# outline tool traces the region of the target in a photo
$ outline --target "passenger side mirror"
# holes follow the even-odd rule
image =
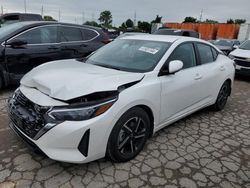
[[[6,43],[6,45],[10,45],[10,46],[15,48],[16,47],[20,47],[27,44],[27,42],[22,40],[17,39],[13,39],[15,40],[12,40]]]
[[[179,60],[174,60],[169,62],[168,72],[171,74],[173,74],[179,71],[183,68],[183,62]]]
[[[237,45],[233,45],[233,49],[238,49],[240,47]]]

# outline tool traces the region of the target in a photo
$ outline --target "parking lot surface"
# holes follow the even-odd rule
[[[12,93],[11,89],[3,91],[0,95],[0,187],[32,187],[36,188],[45,187],[51,188],[56,187],[91,187],[95,188],[102,187],[164,187],[168,188],[183,187],[226,187],[224,188],[250,187],[250,79],[244,78],[236,79],[233,93],[227,104],[225,110],[218,112],[214,112],[209,109],[205,109],[194,114],[158,132],[148,141],[146,146],[139,156],[127,163],[112,163],[104,159],[86,164],[74,164],[62,163],[51,160],[44,156],[36,154],[28,148],[26,144],[12,132],[8,126],[9,122],[6,112],[6,100]]]

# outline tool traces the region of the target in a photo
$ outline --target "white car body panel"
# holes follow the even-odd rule
[[[145,74],[139,73],[131,73],[120,71],[115,70],[84,63],[76,60],[65,60],[61,61],[57,61],[49,63],[45,65],[40,66],[34,69],[23,77],[20,84],[29,87],[36,88],[42,92],[53,98],[66,101],[71,99],[93,93],[93,92],[117,90],[118,86],[132,82],[141,80]]]
[[[58,61],[45,64],[34,69],[22,79],[20,89],[23,94],[34,103],[43,106],[63,106],[67,105],[67,100],[72,99],[96,92],[103,91],[117,90],[118,87],[124,84],[139,81],[138,83],[120,92],[118,99],[108,111],[101,115],[91,119],[83,121],[66,121],[55,126],[37,140],[34,140],[22,133],[25,137],[33,142],[46,154],[51,158],[60,161],[75,163],[86,163],[104,157],[106,153],[106,149],[109,137],[112,130],[119,118],[127,111],[133,107],[138,106],[143,106],[149,108],[152,112],[154,119],[153,126],[153,133],[170,124],[204,107],[215,103],[217,96],[222,85],[227,79],[234,80],[234,71],[233,61],[223,55],[219,55],[216,61],[211,63],[182,70],[174,74],[162,76],[158,76],[159,71],[169,56],[178,45],[184,42],[191,41],[196,41],[205,43],[213,47],[210,43],[197,39],[185,37],[149,35],[128,36],[118,40],[132,39],[137,40],[150,40],[171,42],[173,43],[166,53],[159,62],[153,71],[145,73],[132,73],[109,69],[92,65],[86,64],[73,60]],[[77,147],[83,135],[90,128],[89,148],[87,158],[80,153]]]
[[[229,54],[237,57],[247,58],[250,58],[250,50],[237,49],[233,51]]]

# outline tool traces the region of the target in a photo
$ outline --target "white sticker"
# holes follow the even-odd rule
[[[147,47],[143,47],[143,46],[138,49],[138,50],[152,54],[155,54],[160,50],[156,49]]]

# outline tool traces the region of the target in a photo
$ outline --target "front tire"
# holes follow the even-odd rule
[[[229,82],[227,80],[222,86],[217,97],[216,103],[213,106],[213,107],[215,111],[219,111],[223,110],[227,102],[227,100],[229,96],[231,91],[231,87]]]
[[[139,107],[134,107],[122,115],[114,127],[110,135],[107,148],[107,157],[113,161],[118,162],[125,162],[130,160],[137,156],[143,148],[150,134],[150,120],[147,113],[143,109]]]

